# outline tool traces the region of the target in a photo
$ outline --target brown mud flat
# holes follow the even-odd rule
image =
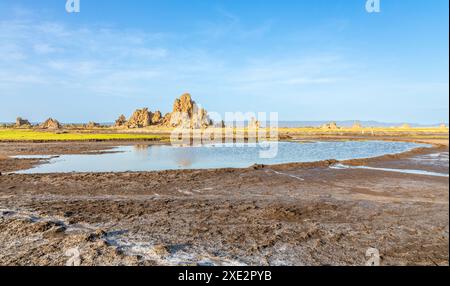
[[[449,253],[449,178],[424,175],[416,175],[374,170],[329,168],[336,161],[274,166],[256,166],[246,169],[197,170],[150,172],[21,175],[0,175],[0,265],[65,265],[76,250],[82,265],[337,265],[363,265],[367,262],[366,251],[371,247],[380,251],[382,265],[448,265]],[[399,155],[348,162],[346,164],[386,167],[399,166],[403,168],[448,173],[448,146],[442,145],[427,149],[421,149]],[[104,151],[116,143],[91,143],[67,144],[61,143],[47,143],[43,145],[30,143],[0,144],[0,155],[40,154],[52,155]],[[10,166],[10,159],[0,158],[0,167],[14,170],[18,166]],[[441,153],[447,155],[447,161],[442,163],[439,156],[421,157]]]

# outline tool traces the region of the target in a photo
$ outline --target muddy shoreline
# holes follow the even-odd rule
[[[435,176],[360,169],[334,169],[329,166],[337,162],[331,161],[270,166],[255,166],[245,169],[187,170],[151,172],[99,173],[12,175],[0,175],[0,265],[66,265],[74,249],[79,252],[81,265],[364,265],[367,260],[365,253],[369,247],[380,250],[382,265],[448,265],[449,229],[449,178]],[[448,173],[448,146],[434,141],[435,147],[375,158],[346,161],[346,165],[412,169]],[[0,155],[40,155],[69,154],[73,152],[100,152],[125,142],[82,143],[22,143],[12,144],[0,143]],[[16,163],[4,158],[0,162],[0,168],[23,168],[34,162]]]

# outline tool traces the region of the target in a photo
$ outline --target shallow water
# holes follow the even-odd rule
[[[114,153],[77,155],[63,155],[56,158],[50,158],[48,164],[44,164],[28,170],[17,172],[25,174],[42,173],[94,172],[152,171],[182,169],[242,168],[244,168],[257,164],[279,164],[299,162],[313,162],[331,159],[342,160],[377,157],[383,155],[401,153],[419,147],[429,147],[429,145],[403,142],[369,141],[338,141],[336,142],[312,142],[306,143],[278,142],[276,156],[272,158],[260,158],[260,152],[270,147],[274,149],[275,145],[251,147],[247,144],[228,145],[224,144],[185,147],[144,145],[128,146],[122,146],[113,149]]]
[[[406,174],[421,175],[431,176],[442,177],[449,177],[449,175],[447,174],[440,173],[421,170],[401,169],[384,168],[380,168],[365,166],[350,166],[341,164],[337,164],[329,168],[338,169],[361,169],[378,171],[391,172],[402,173]]]

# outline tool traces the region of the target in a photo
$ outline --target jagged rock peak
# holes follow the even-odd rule
[[[148,108],[142,108],[144,109],[139,109],[135,111],[127,122],[128,128],[141,128],[145,127],[150,126],[152,122],[152,118],[153,114],[149,112]]]
[[[115,127],[122,127],[126,125],[127,121],[126,117],[123,114],[118,117],[118,118],[115,122]]]
[[[62,125],[56,120],[52,118],[49,118],[39,126],[40,128],[45,129],[61,129],[62,127]]]
[[[188,93],[185,93],[179,98],[175,100],[173,107],[173,111],[170,117],[170,127],[196,128],[205,128],[211,126],[212,122],[209,118],[207,111],[203,108],[199,108],[195,101],[192,100],[192,96]]]

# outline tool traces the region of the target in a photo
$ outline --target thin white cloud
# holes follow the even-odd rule
[[[273,22],[270,19],[258,25],[245,25],[238,16],[222,8],[217,8],[218,18],[214,21],[208,21],[200,22],[196,32],[203,38],[205,39],[216,41],[222,39],[228,39],[249,40],[263,37],[271,31]]]
[[[59,51],[61,51],[57,49],[48,44],[42,43],[37,43],[39,44],[34,44],[33,48],[35,52],[36,53],[41,55],[45,55],[54,53]]]
[[[79,89],[84,92],[104,96],[136,96],[156,87],[183,85],[190,87],[197,87],[214,85],[245,92],[256,92],[262,89],[272,89],[279,86],[294,86],[330,83],[339,80],[336,74],[328,74],[324,72],[334,66],[336,70],[342,72],[339,67],[340,59],[334,56],[322,56],[314,58],[300,58],[295,61],[270,57],[266,58],[244,59],[238,64],[229,62],[214,51],[198,48],[190,48],[179,45],[177,37],[166,37],[162,33],[151,34],[141,31],[125,31],[111,27],[97,26],[70,27],[61,23],[23,19],[19,21],[1,21],[0,26],[0,37],[10,44],[0,46],[0,60],[3,58],[15,64],[0,66],[2,87],[12,90],[16,84],[20,83],[57,85],[59,89]],[[244,30],[238,18],[230,14],[224,14],[229,24],[230,32],[237,33],[239,37],[250,37],[258,34],[257,30]],[[194,30],[193,37],[197,35]]]

